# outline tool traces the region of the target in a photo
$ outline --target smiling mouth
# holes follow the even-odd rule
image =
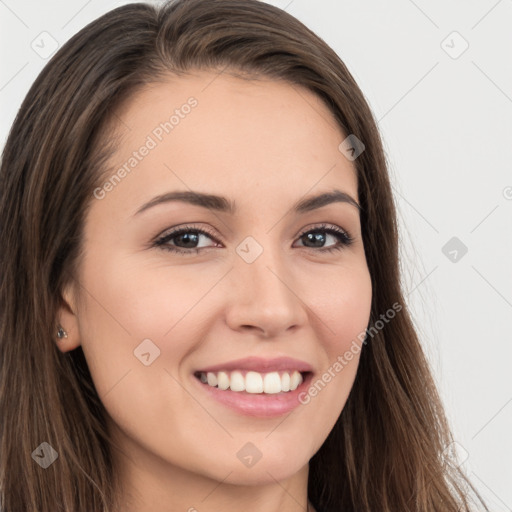
[[[311,372],[299,372],[298,370],[288,371],[275,371],[263,373],[252,371],[236,370],[234,371],[202,372],[195,372],[193,375],[205,385],[222,390],[238,392],[244,392],[250,394],[271,394],[286,393],[297,389]]]

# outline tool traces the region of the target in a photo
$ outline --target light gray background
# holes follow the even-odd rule
[[[366,1],[314,0],[269,0],[297,17],[335,49],[359,83],[376,116],[384,140],[400,218],[403,280],[418,328],[437,379],[464,466],[495,512],[512,511],[512,380],[511,376],[512,338],[509,325],[512,316],[512,0],[493,0],[448,2],[419,0]],[[39,45],[39,53],[51,48],[51,37],[60,45],[89,22],[110,9],[129,2],[108,0],[51,0],[30,1],[0,0],[1,60],[0,91],[2,148],[15,114],[34,79],[47,61],[30,46]],[[443,246],[456,236],[455,246]],[[462,255],[461,242],[469,249]]]

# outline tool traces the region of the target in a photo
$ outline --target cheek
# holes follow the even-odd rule
[[[299,398],[304,407],[314,411],[315,418],[322,419],[316,423],[316,438],[323,441],[334,425],[342,411],[353,385],[357,372],[364,339],[370,316],[372,299],[371,279],[366,264],[344,269],[340,272],[332,272],[323,293],[316,291],[314,304],[313,327],[322,343],[325,353],[321,367],[308,388]],[[320,448],[321,442],[315,448]]]
[[[317,301],[315,308],[322,323],[331,364],[337,357],[351,347],[354,340],[361,345],[370,317],[372,298],[372,288],[370,274],[365,264],[337,273],[333,272],[328,285],[327,292],[322,294],[318,291],[318,296],[321,302]]]
[[[122,258],[111,257],[112,262],[97,264],[98,259],[85,262],[82,276],[85,300],[79,316],[83,351],[99,396],[114,423],[122,426],[124,432],[144,443],[148,443],[147,448],[156,451],[170,442],[161,436],[172,431],[174,438],[173,451],[180,453],[180,442],[185,437],[183,420],[175,411],[186,411],[191,422],[199,425],[204,424],[204,411],[198,407],[191,408],[189,395],[183,391],[176,368],[186,356],[204,337],[201,327],[201,313],[198,304],[218,278],[210,273],[208,279],[187,280],[185,275],[177,269],[173,274],[146,269],[143,264],[136,269],[121,264]],[[153,437],[147,437],[150,430]]]
[[[179,327],[181,321],[194,315],[193,310],[219,278],[210,268],[208,272],[184,271],[178,266],[173,269],[156,267],[146,263],[138,264],[123,263],[123,259],[112,256],[110,261],[100,265],[91,259],[84,267],[83,280],[88,291],[86,316],[97,326],[96,333],[110,331],[118,334],[112,338],[125,341],[128,336],[132,343],[148,338],[162,339],[165,335],[171,337],[174,330]]]
[[[177,270],[163,280],[164,272],[145,270],[144,265],[136,269],[132,266],[122,264],[122,259],[113,255],[108,259],[95,257],[85,261],[81,278],[84,300],[79,316],[82,347],[100,396],[109,392],[116,383],[128,372],[163,365],[170,368],[186,354],[195,338],[199,324],[193,310],[217,278],[211,275],[203,279],[188,280]],[[153,361],[150,366],[144,366],[142,354],[148,353],[146,360]]]

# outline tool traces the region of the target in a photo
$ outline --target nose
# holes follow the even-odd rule
[[[235,258],[234,267],[230,273],[230,280],[228,284],[230,288],[228,309],[226,315],[226,321],[230,328],[236,331],[252,331],[257,335],[263,338],[276,338],[298,329],[305,324],[307,317],[305,297],[301,297],[301,283],[297,281],[296,274],[285,263],[282,254],[278,255],[279,249],[272,250],[265,248],[261,255],[252,263],[248,263],[238,256]]]

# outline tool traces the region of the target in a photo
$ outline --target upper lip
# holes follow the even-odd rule
[[[274,371],[297,370],[300,372],[312,372],[312,366],[304,361],[288,357],[280,357],[269,359],[253,356],[245,358],[239,359],[202,368],[196,371],[205,373],[210,372],[241,370],[253,371],[261,373]]]

